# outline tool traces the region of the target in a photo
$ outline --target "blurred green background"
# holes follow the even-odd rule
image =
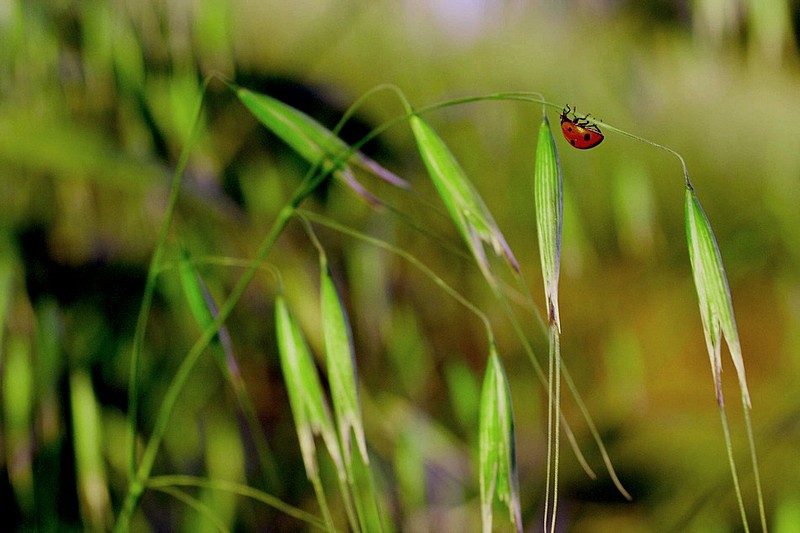
[[[172,171],[188,139],[203,77],[215,71],[294,106],[332,127],[352,102],[377,84],[394,83],[418,106],[462,96],[509,91],[534,91],[681,152],[717,237],[729,278],[748,374],[767,509],[773,531],[800,531],[800,165],[800,67],[797,42],[800,6],[787,0],[603,1],[250,1],[0,0],[0,369],[2,376],[0,482],[3,522],[18,530],[98,531],[110,528],[126,489],[124,442],[131,343],[148,263],[163,216]],[[599,479],[589,480],[568,450],[563,453],[560,518],[566,531],[740,531],[688,258],[683,225],[683,178],[677,160],[644,144],[610,133],[599,148],[580,153],[559,140],[566,196],[561,285],[562,350],[634,501],[627,504],[613,489],[572,400],[564,407]],[[319,228],[352,318],[367,429],[376,468],[391,495],[391,516],[402,531],[478,530],[475,402],[488,351],[479,322],[405,261],[354,239]],[[305,475],[277,359],[272,323],[273,277],[258,277],[228,323],[240,365],[277,464],[278,483],[261,472],[235,402],[211,357],[202,360],[180,398],[155,473],[187,473],[247,483],[316,513],[316,503]],[[374,210],[338,183],[317,194],[307,207],[410,251],[497,320],[499,348],[509,375],[515,407],[523,516],[533,532],[539,526],[544,490],[545,402],[529,363],[477,270],[451,250],[462,244],[439,208],[407,127],[398,125],[364,148],[367,153],[412,183],[418,197],[365,180],[381,197],[452,246],[412,228],[404,217]],[[195,257],[251,258],[274,216],[308,167],[259,126],[222,83],[212,81],[204,102],[200,139],[192,153],[169,243],[173,262],[181,245]],[[472,178],[515,252],[538,303],[543,301],[533,214],[533,154],[540,110],[536,106],[494,101],[451,108],[428,116]],[[163,394],[181,359],[200,332],[187,307],[175,269],[167,268],[161,276],[146,335],[139,429],[146,440]],[[293,224],[271,255],[314,348],[319,347],[316,253],[299,225]],[[237,531],[304,530],[304,525],[256,502],[196,492]],[[166,494],[147,492],[134,524],[136,531],[215,530],[197,513]],[[725,390],[748,511],[755,520],[756,506],[734,375],[726,358]],[[351,142],[403,111],[395,97],[385,92],[370,98],[342,134]],[[242,269],[208,264],[200,270],[218,302],[223,300]],[[75,458],[86,434],[99,451],[95,460]],[[546,341],[530,315],[530,336],[540,354],[546,354]]]

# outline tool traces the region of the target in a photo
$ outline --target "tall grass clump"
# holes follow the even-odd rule
[[[624,497],[632,499],[618,477],[588,409],[561,356],[562,333],[567,339],[572,328],[560,320],[559,289],[564,202],[561,161],[547,115],[548,108],[559,108],[536,93],[503,93],[455,100],[415,109],[396,87],[380,87],[357,102],[332,131],[309,116],[276,99],[226,82],[241,104],[278,139],[308,163],[308,171],[285,200],[252,257],[226,261],[241,274],[223,298],[213,298],[196,266],[212,260],[184,251],[177,214],[183,173],[196,138],[195,131],[176,169],[165,216],[152,258],[131,355],[128,420],[127,491],[116,519],[115,531],[129,532],[145,491],[158,490],[184,503],[225,531],[229,521],[210,504],[187,493],[188,486],[255,499],[310,526],[327,530],[386,531],[404,528],[385,466],[379,467],[388,446],[373,434],[366,413],[374,410],[375,394],[359,376],[359,358],[348,314],[371,312],[367,309],[353,309],[348,295],[337,286],[337,267],[328,257],[326,239],[315,228],[394,254],[427,277],[441,296],[464,307],[483,324],[488,346],[479,410],[469,433],[473,436],[479,520],[484,531],[492,531],[496,499],[506,507],[509,527],[521,532],[529,515],[540,514],[545,531],[557,531],[561,436],[566,437],[578,461],[590,476],[597,476],[582,453],[561,401],[562,376],[615,486]],[[436,110],[482,100],[523,102],[543,111],[535,146],[528,190],[535,209],[536,232],[545,300],[540,311],[528,287],[521,267],[490,209],[433,124]],[[209,351],[233,396],[255,444],[263,479],[258,488],[230,480],[153,474],[179,396],[205,353]],[[278,354],[305,475],[313,490],[316,512],[292,506],[277,497],[283,476],[268,440],[261,433],[252,394],[244,384],[234,349],[236,332],[227,325],[249,285],[260,272],[269,272],[274,290],[261,295],[275,313],[269,352]],[[683,159],[673,151],[596,120],[597,125],[666,150],[681,159],[686,193],[685,220],[691,265],[743,528],[749,528],[724,407],[720,377],[722,339],[726,342],[739,377],[762,526],[767,527],[749,412],[751,405],[729,289],[717,242],[692,186]],[[463,287],[453,286],[421,254],[332,218],[327,211],[305,207],[315,192],[335,181],[356,194],[347,201],[366,202],[376,217],[387,217],[440,242],[446,239],[425,228],[424,216],[445,214],[464,243],[467,252],[456,250],[454,258],[474,268],[503,312],[491,315],[474,303]],[[137,424],[146,328],[158,280],[177,271],[188,308],[202,330],[169,381],[149,435],[143,438]],[[494,329],[509,326],[514,330],[518,350],[526,353],[547,400],[545,495],[520,493],[515,428],[530,421],[514,419],[512,404],[532,400],[514,397],[500,353],[516,348],[498,346]],[[413,136],[419,161],[424,165],[440,204],[421,199],[406,180],[362,153],[363,146],[390,128],[406,126]],[[319,283],[302,295],[320,305],[296,314],[292,301],[299,298],[284,271],[268,262],[276,255],[276,243],[291,225],[298,225],[318,259]],[[377,91],[389,91],[400,99],[402,112],[353,144],[346,144],[337,133],[360,105]],[[392,202],[393,194],[374,193],[360,176],[375,177],[392,190],[420,204],[419,214],[409,218]],[[76,374],[76,402],[90,415],[91,397]],[[547,345],[547,371],[533,346],[542,343]],[[87,461],[85,474],[102,479],[103,472]],[[103,523],[87,509],[87,521]],[[529,244],[534,247],[533,228],[529,228]],[[97,443],[80,441],[88,449]],[[542,501],[539,511],[531,502]],[[166,259],[177,254],[174,264]]]

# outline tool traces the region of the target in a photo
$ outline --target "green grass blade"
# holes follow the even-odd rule
[[[329,269],[326,257],[322,254],[320,258],[321,276],[321,292],[322,318],[326,352],[326,359],[332,399],[342,442],[345,459],[349,460],[352,453],[351,444],[351,430],[355,437],[357,446],[364,460],[369,463],[363,425],[358,397],[357,380],[357,373],[349,323]]]
[[[177,205],[183,172],[188,164],[190,153],[196,142],[202,127],[202,112],[206,86],[209,80],[206,79],[195,108],[195,116],[189,139],[183,149],[175,169],[170,187],[169,198],[163,222],[159,231],[149,266],[145,286],[136,324],[131,351],[127,420],[128,424],[127,461],[129,483],[128,492],[114,530],[121,532],[128,531],[131,516],[143,489],[142,479],[138,479],[140,474],[147,476],[154,458],[162,435],[155,434],[151,450],[148,457],[143,457],[143,463],[137,471],[136,450],[136,440],[139,405],[139,395],[141,383],[141,367],[142,347],[144,343],[147,323],[156,288],[157,281],[166,247],[166,242]],[[169,413],[165,412],[163,425],[165,429]],[[176,382],[176,398],[180,383]]]
[[[367,531],[380,531],[382,522],[374,491],[365,490],[365,482],[372,487],[369,471],[369,461],[358,396],[356,367],[350,326],[342,303],[335,286],[325,255],[320,245],[321,291],[321,308],[328,374],[332,400],[342,447],[344,462],[352,492],[361,529]],[[347,495],[344,499],[347,511],[352,521],[351,498]],[[354,434],[359,452],[355,459],[352,450],[351,438]],[[355,477],[354,462],[365,465],[358,471],[362,474]]]
[[[178,397],[199,358],[233,310],[297,208],[313,191],[314,187],[306,187],[296,192],[290,200],[279,212],[276,219],[259,247],[255,259],[242,275],[219,310],[219,314],[187,353],[167,390],[154,422],[153,432],[145,447],[140,464],[136,467],[135,441],[140,383],[141,352],[145,334],[146,325],[154,295],[157,280],[166,246],[166,241],[176,208],[182,173],[186,167],[191,147],[199,129],[196,125],[193,129],[192,142],[185,147],[174,173],[165,220],[160,229],[148,272],[144,293],[137,320],[133,343],[130,370],[129,402],[127,418],[129,428],[127,445],[129,484],[114,529],[117,533],[129,532],[132,516],[145,488]],[[201,97],[198,107],[197,119],[199,120],[202,103]]]
[[[558,481],[560,457],[560,396],[561,359],[559,339],[560,333],[560,318],[558,298],[558,283],[559,279],[563,213],[563,185],[559,157],[546,113],[540,126],[537,144],[534,177],[534,195],[539,251],[547,307],[549,348],[548,355],[548,436],[544,528],[550,521],[550,531],[555,531],[558,494]],[[552,512],[550,509],[552,492]]]
[[[288,393],[292,412],[307,476],[313,485],[327,525],[332,530],[333,522],[320,480],[314,436],[321,435],[331,457],[335,463],[340,481],[346,478],[346,472],[336,437],[334,425],[310,351],[299,327],[289,312],[287,304],[283,295],[277,295],[275,302],[276,330],[282,370]]]
[[[349,468],[351,472],[353,497],[355,501],[360,520],[362,531],[373,532],[390,532],[394,530],[390,518],[383,513],[379,502],[382,494],[379,490],[379,486],[375,482],[370,463],[366,462],[361,454],[353,454]]]
[[[343,155],[347,149],[346,144],[309,116],[282,102],[269,96],[253,92],[247,89],[241,88],[235,91],[240,100],[257,119],[263,125],[272,132],[312,165],[324,158],[333,158]]]
[[[34,435],[35,375],[30,344],[27,338],[12,333],[3,347],[0,395],[2,393],[2,429],[4,461],[8,470],[8,478],[18,505],[27,514],[34,516],[36,512],[34,484],[32,440]]]
[[[184,475],[153,476],[148,482],[148,488],[161,490],[166,487],[194,487],[212,490],[223,491],[242,496],[262,503],[317,528],[324,529],[325,525],[319,518],[301,509],[288,504],[269,494],[249,486],[226,480],[213,480]]]
[[[184,491],[173,487],[158,487],[157,490],[170,495],[179,501],[185,504],[196,512],[201,516],[218,531],[222,533],[230,533],[230,530],[222,519],[206,504],[202,501],[188,494]]]
[[[723,404],[721,382],[721,339],[725,339],[737,374],[742,395],[749,409],[751,404],[745,375],[745,371],[740,342],[734,316],[731,296],[719,249],[708,219],[691,187],[687,187],[685,198],[685,214],[689,252],[708,352],[711,362],[718,403]]]
[[[108,482],[104,465],[100,413],[90,378],[84,370],[74,370],[70,376],[70,402],[72,416],[79,500],[84,523],[89,531],[107,531],[112,520]]]
[[[312,165],[322,164],[325,172],[340,172],[340,177],[357,192],[369,199],[373,199],[356,180],[347,163],[354,164],[397,186],[408,187],[407,182],[360,152],[355,152],[334,133],[309,116],[290,106],[269,96],[253,92],[240,87],[235,91],[240,100],[261,123]]]
[[[492,506],[495,496],[508,507],[510,520],[518,532],[522,531],[516,463],[514,426],[510,392],[504,370],[497,353],[493,342],[481,394],[480,411],[479,449],[480,459],[480,484],[483,532],[492,532]]]
[[[720,252],[709,221],[692,188],[687,182],[685,201],[685,212],[687,237],[692,268],[708,352],[713,374],[717,399],[720,409],[729,462],[744,528],[748,530],[747,519],[735,464],[733,458],[732,443],[727,424],[721,382],[722,363],[721,358],[721,340],[725,338],[738,378],[744,411],[747,434],[755,480],[762,529],[767,532],[767,527],[761,482],[749,412],[752,407],[746,380],[743,357],[734,315],[731,295]]]
[[[207,302],[208,296],[200,280],[199,275],[191,262],[189,254],[186,250],[181,250],[181,256],[179,262],[178,271],[184,295],[190,310],[195,319],[201,328],[205,329],[212,323],[214,318]],[[211,343],[218,344],[220,335],[216,335]],[[224,327],[219,330],[226,329]]]
[[[233,351],[233,345],[227,327],[221,326],[211,342],[212,353],[223,375],[235,394],[241,410],[244,415],[250,434],[254,442],[257,454],[268,486],[274,488],[279,487],[280,483],[274,458],[258,419],[257,413],[246,385]],[[188,252],[182,250],[178,268],[182,286],[191,312],[203,331],[211,326],[218,313],[212,297],[198,272],[191,262]]]
[[[280,295],[275,299],[276,329],[282,369],[297,430],[306,470],[309,477],[316,477],[318,473],[314,435],[321,434],[338,468],[344,471],[333,422],[310,350],[300,329],[290,313],[284,297]]]
[[[497,289],[497,282],[491,270],[482,242],[489,243],[497,255],[503,255],[515,271],[520,270],[514,256],[480,196],[450,151],[432,127],[416,114],[408,118],[417,143],[418,149],[436,189],[484,276],[493,288]]]
[[[563,187],[560,163],[554,140],[546,114],[540,126],[536,153],[534,184],[538,244],[547,305],[548,322],[560,329],[558,297],[558,289],[563,213]]]
[[[4,229],[0,235],[0,324],[5,324],[10,306],[14,283],[16,255],[13,250],[12,242]],[[4,342],[5,334],[5,328],[0,328],[0,343]]]

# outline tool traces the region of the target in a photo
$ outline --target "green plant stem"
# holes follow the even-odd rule
[[[725,442],[727,454],[733,480],[735,492],[742,522],[745,533],[750,531],[746,515],[743,498],[739,481],[739,478],[733,455],[733,450],[731,437],[726,414],[724,404],[720,402],[719,407]]]
[[[749,446],[756,487],[761,525],[763,533],[767,533],[768,531],[760,475],[756,453],[751,420],[750,415],[750,408],[747,402],[747,399],[743,393],[742,398],[745,425]]]
[[[553,425],[553,376],[552,353],[552,346],[550,346],[548,357],[547,392],[548,396],[547,423],[546,474],[544,507],[542,532],[548,531],[548,521],[550,505],[551,485],[552,475],[551,471],[552,467],[552,447]]]
[[[127,448],[127,467],[129,480],[134,480],[136,467],[136,432],[138,413],[138,403],[140,386],[141,360],[141,353],[147,323],[162,259],[165,252],[165,244],[178,201],[182,175],[188,163],[192,147],[195,143],[200,131],[199,127],[202,109],[207,87],[212,77],[207,77],[203,82],[195,113],[193,125],[186,146],[182,151],[173,175],[165,217],[158,234],[153,254],[150,263],[144,291],[133,339],[130,369],[127,421],[128,425]]]
[[[561,411],[561,373],[562,361],[560,349],[560,334],[557,323],[551,326],[553,350],[555,363],[555,409],[559,414]],[[555,417],[554,440],[554,487],[553,510],[551,533],[555,533],[556,523],[556,515],[558,507],[558,494],[557,490],[559,477],[560,457],[560,417]]]
[[[761,527],[764,532],[768,531],[765,512],[763,494],[757,459],[750,415],[750,407],[746,392],[742,392],[742,399],[745,423],[756,487]],[[743,523],[746,532],[750,530],[747,522],[738,477],[733,459],[731,440],[723,403],[719,404],[728,456]],[[619,129],[597,120],[592,120],[596,124],[627,137],[644,142],[669,153],[678,158],[682,166],[686,186],[691,192],[693,190],[686,163],[683,157],[673,149]]]
[[[261,467],[264,471],[265,481],[272,490],[281,491],[281,484],[274,458],[266,437],[261,427],[254,404],[245,384],[243,377],[238,371],[234,374],[223,368],[222,373],[227,377],[236,397],[243,415],[255,448]]]
[[[219,518],[206,504],[182,490],[174,487],[162,487],[155,489],[171,496],[177,500],[182,502],[209,521],[220,533],[231,533],[224,521]]]
[[[628,132],[598,120],[592,118],[591,122],[606,129],[635,140],[640,141],[667,152],[676,157],[680,161],[684,176],[686,188],[693,190],[685,160],[678,152],[670,148],[650,140]]]
[[[174,215],[180,188],[180,179],[188,161],[190,150],[199,132],[198,126],[207,85],[215,75],[211,75],[204,80],[190,139],[182,153],[174,175],[165,220],[161,228],[148,274],[143,301],[137,322],[131,365],[131,375],[128,418],[129,430],[128,452],[130,477],[128,491],[122,506],[114,531],[118,533],[128,532],[133,513],[143,492],[177,398],[202,352],[206,349],[234,308],[287,224],[303,201],[324,181],[343,159],[337,159],[328,171],[319,172],[323,161],[318,162],[309,170],[289,201],[279,213],[272,227],[259,248],[256,259],[241,276],[228,298],[220,308],[219,313],[198,339],[181,364],[166,394],[156,419],[153,432],[147,444],[139,468],[135,467],[136,452],[135,447],[141,348],[144,337],[145,326],[151,304],[161,260],[164,254],[166,238]]]
[[[217,479],[208,479],[185,475],[152,476],[147,483],[148,489],[160,490],[166,487],[181,487],[185,486],[225,492],[256,500],[273,508],[284,514],[305,522],[310,525],[324,530],[324,524],[318,517],[296,507],[292,506],[269,494],[249,486],[234,482]]]
[[[551,533],[555,531],[558,500],[558,486],[560,455],[560,421],[561,417],[557,415],[561,412],[560,401],[561,394],[560,373],[561,360],[560,353],[560,337],[557,324],[550,324],[549,329],[548,342],[549,346],[548,355],[548,434],[545,501],[544,508],[544,531],[548,531],[548,517],[550,524],[549,529]],[[552,493],[552,514],[548,515],[550,504],[550,497]]]
[[[332,517],[328,506],[326,497],[319,476],[317,475],[311,477],[311,481],[315,491],[317,500],[323,515],[327,531],[332,532],[336,531]]]
[[[561,373],[569,388],[575,401],[585,420],[592,436],[597,446],[607,470],[615,486],[618,490],[628,501],[632,501],[633,498],[630,494],[623,486],[614,468],[609,455],[603,443],[598,430],[591,416],[585,403],[578,393],[578,390],[564,361],[562,359],[561,366]]]
[[[506,314],[511,322],[517,336],[534,369],[534,371],[541,384],[547,389],[548,385],[548,380],[540,363],[536,357],[533,348],[528,340],[520,323],[510,306],[506,298],[499,298],[504,306]],[[592,479],[596,479],[597,475],[589,465],[582,453],[569,423],[561,411],[560,416],[567,438],[579,463],[588,476]],[[578,396],[578,391],[572,384],[571,391],[574,396]],[[590,428],[595,427],[587,421]],[[562,364],[562,370],[566,369]],[[587,411],[584,416],[588,415]],[[600,445],[602,449],[602,441]]]
[[[481,320],[487,332],[488,341],[494,342],[494,337],[488,317],[465,297],[449,285],[427,266],[411,254],[379,239],[366,235],[329,219],[323,216],[309,211],[301,210],[302,216],[313,222],[335,230],[396,254],[410,263],[422,272],[438,286]]]
[[[346,479],[338,478],[342,500],[351,530],[356,533],[368,530],[366,526],[361,495],[356,489],[351,455],[345,445],[344,435],[340,426],[339,440],[344,452],[344,466],[346,473]],[[320,256],[321,269],[323,273],[327,268],[327,257],[324,247],[317,236],[309,219],[303,216],[298,216],[298,220],[302,223],[307,235]],[[327,357],[331,356],[328,352]]]
[[[131,482],[114,531],[118,533],[128,532],[132,515],[144,490],[176,401],[194,366],[221,326],[225,322],[259,269],[259,265],[266,257],[305,195],[301,192],[297,197],[280,211],[276,220],[261,245],[257,254],[257,259],[241,276],[214,320],[198,339],[190,350],[178,369],[166,393],[154,425],[153,432],[144,451],[141,462]]]
[[[618,490],[627,500],[632,501],[632,497],[622,484],[614,468],[609,455],[585,403],[582,399],[563,359],[561,365],[561,372],[569,390],[578,407],[597,446],[610,477]],[[516,316],[507,301],[503,298],[506,313],[509,318],[516,333],[525,350],[539,380],[543,386],[547,386],[546,376]],[[574,454],[582,467],[589,477],[593,479],[597,477],[595,473],[588,464],[579,447],[569,424],[562,411],[560,415],[564,430]],[[530,298],[529,292],[526,297]],[[543,324],[540,317],[539,322]]]
[[[762,488],[761,483],[750,416],[750,407],[746,396],[743,392],[742,398],[745,422],[755,480],[761,525],[764,532],[768,531],[767,527]],[[724,404],[720,403],[720,412],[728,457],[742,520],[745,531],[749,531],[745,510],[732,450],[732,445]],[[686,163],[683,157],[673,149],[638,136],[599,121],[595,120],[596,124],[627,137],[644,142],[669,153],[678,158],[682,166],[686,186],[689,190],[693,190]]]

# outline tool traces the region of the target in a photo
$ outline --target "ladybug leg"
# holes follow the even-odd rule
[[[582,117],[575,123],[580,126],[595,132],[597,133],[601,133],[598,127],[594,122],[596,120],[602,120],[600,119],[594,119],[589,120],[592,114],[588,114]]]
[[[584,121],[585,120],[589,119],[591,117],[591,113],[588,114],[583,117]],[[602,121],[602,119],[597,117],[595,117],[590,120],[594,121]]]

